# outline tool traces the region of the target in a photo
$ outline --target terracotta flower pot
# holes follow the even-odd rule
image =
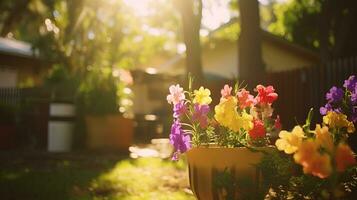
[[[125,118],[120,115],[114,115],[94,116],[86,116],[85,121],[86,119],[87,137],[87,144],[88,148],[93,149],[108,149],[115,150],[128,151],[129,146],[132,144],[133,136],[133,120]]]
[[[107,132],[106,117],[104,116],[89,115],[85,117],[86,127],[87,138],[86,143],[88,148],[91,149],[97,149],[102,148],[107,145],[106,144],[107,138],[108,133]]]
[[[260,173],[256,166],[260,161],[263,155],[261,152],[254,152],[245,147],[235,148],[207,147],[200,147],[196,148],[193,148],[187,152],[187,156],[189,168],[189,178],[192,191],[199,200],[212,200],[235,199],[245,199],[244,195],[256,192],[260,185],[261,181]]]

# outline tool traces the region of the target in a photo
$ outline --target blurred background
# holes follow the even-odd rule
[[[142,0],[0,0],[0,145],[1,167],[0,192],[10,199],[70,199],[76,197],[86,199],[94,196],[105,197],[115,194],[134,196],[140,193],[150,199],[151,190],[168,195],[162,199],[186,199],[193,198],[186,181],[178,178],[185,176],[185,164],[163,164],[156,160],[148,160],[135,163],[126,160],[115,168],[116,161],[126,158],[130,151],[132,157],[151,157],[168,158],[171,153],[168,140],[172,120],[171,109],[166,100],[169,85],[179,83],[186,87],[188,74],[195,77],[194,87],[202,85],[211,89],[214,105],[218,103],[222,86],[244,80],[250,89],[258,83],[274,85],[280,97],[275,107],[282,120],[283,128],[288,129],[297,123],[302,124],[310,108],[315,108],[315,121],[320,118],[318,111],[325,101],[324,95],[332,85],[341,85],[348,76],[357,73],[357,1],[353,0]],[[142,179],[142,184],[124,179],[120,182],[120,174],[126,174],[134,180]],[[173,172],[168,178],[158,169],[166,169]],[[155,178],[162,178],[162,185],[157,185]],[[111,169],[103,178],[94,178]],[[151,169],[151,174],[137,166]],[[137,186],[141,186],[139,190],[128,190]],[[182,191],[176,196],[169,192]],[[146,178],[136,176],[145,172]],[[146,187],[153,184],[157,190]],[[43,193],[42,188],[46,188],[49,193]],[[37,177],[44,177],[33,184]]]
[[[351,74],[355,74],[357,66],[357,19],[357,3],[352,0],[341,1],[333,0],[262,0],[258,1],[238,0],[83,0],[2,0],[0,4],[0,122],[1,137],[0,149],[17,149],[54,150],[116,148],[124,150],[134,143],[150,143],[151,139],[168,137],[171,120],[170,108],[165,99],[170,84],[178,83],[186,86],[188,73],[195,77],[195,86],[203,85],[212,89],[214,102],[218,102],[220,88],[226,83],[233,84],[236,80],[245,81],[249,87],[254,87],[256,83],[273,84],[280,96],[276,109],[281,116],[284,128],[289,128],[298,123],[302,123],[309,109],[314,106],[316,115],[325,100],[323,95],[332,85],[339,84]],[[59,140],[63,140],[63,144],[55,144]]]

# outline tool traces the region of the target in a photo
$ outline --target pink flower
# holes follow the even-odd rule
[[[194,104],[194,112],[192,118],[192,120],[199,123],[202,128],[206,128],[208,124],[208,118],[207,114],[209,113],[210,109],[208,105],[206,105]]]
[[[254,126],[252,130],[249,131],[249,135],[252,139],[256,139],[265,137],[266,135],[266,131],[264,125],[264,124],[261,120],[255,119],[253,121]]]
[[[257,90],[258,94],[256,98],[257,103],[262,104],[271,104],[278,98],[278,94],[274,92],[276,90],[272,87],[274,86],[268,86],[266,87],[262,85],[257,85],[256,88],[256,92]]]
[[[222,98],[227,98],[231,96],[232,87],[230,87],[230,86],[226,84],[222,90],[221,91]]]
[[[247,107],[249,107],[254,104],[254,97],[251,95],[250,95],[249,91],[245,90],[246,89],[242,89],[237,93],[238,103],[239,101],[239,106],[242,110],[243,109]]]
[[[185,97],[183,89],[179,84],[175,85],[171,85],[169,88],[170,93],[167,97],[167,100],[169,104],[173,103],[175,105],[181,101],[185,99]]]

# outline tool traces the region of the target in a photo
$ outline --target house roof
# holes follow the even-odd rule
[[[318,53],[312,50],[290,41],[280,36],[274,34],[266,30],[262,29],[261,28],[262,34],[262,40],[271,42],[282,47],[303,55],[308,57],[311,59],[318,61],[319,57]],[[214,38],[215,38],[216,33],[232,25],[237,24],[239,19],[237,17],[233,18],[228,22],[222,25],[216,29],[210,32],[208,36],[210,40]]]
[[[9,39],[0,37],[0,53],[3,54],[11,55],[16,56],[31,58],[34,57],[35,54],[30,44],[25,42],[12,39]]]
[[[267,31],[262,29],[262,40],[273,43],[278,46],[301,55],[317,62],[319,61],[319,54],[309,49],[297,44],[290,41],[282,37],[276,35]],[[184,55],[180,54],[176,55],[167,59],[167,61],[158,66],[154,66],[156,67],[158,73],[165,73],[174,75],[181,74],[185,69],[178,69],[172,70],[175,66],[184,60]],[[215,37],[216,33],[217,33],[221,30],[230,26],[238,23],[238,18],[232,18],[230,21],[222,25],[218,28],[210,32],[208,36],[208,42],[203,45],[202,48],[206,48],[210,46],[210,41],[220,42],[219,41],[229,40],[231,39],[219,38]],[[240,33],[237,33],[237,38],[239,38],[238,35]]]

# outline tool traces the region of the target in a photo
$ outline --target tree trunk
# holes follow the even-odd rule
[[[241,31],[238,43],[239,52],[238,59],[239,57],[238,75],[240,79],[246,80],[249,82],[253,79],[255,80],[264,74],[265,70],[262,59],[262,50],[261,46],[262,42],[262,32],[260,26],[259,4],[257,0],[239,0],[239,4],[241,27]]]
[[[186,48],[186,70],[187,78],[190,73],[194,79],[194,88],[203,84],[204,78],[202,68],[201,54],[200,33],[199,35],[200,30],[202,14],[202,0],[178,0],[177,3],[182,19],[184,41]]]
[[[321,12],[319,20],[320,24],[319,25],[319,31],[320,45],[319,47],[320,51],[321,63],[326,63],[330,58],[330,53],[329,36],[331,13],[329,13],[330,9],[330,0],[325,0],[327,1],[322,2],[321,8]]]

